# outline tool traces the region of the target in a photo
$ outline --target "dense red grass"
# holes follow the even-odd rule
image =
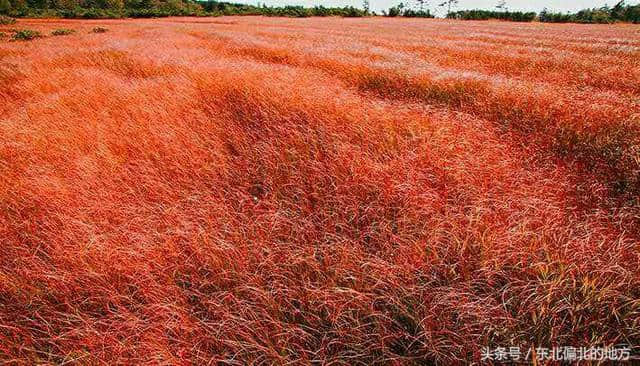
[[[76,29],[75,35],[0,44],[0,362],[21,364],[78,362],[84,364],[330,363],[347,364],[396,363],[451,364],[479,361],[482,347],[640,344],[640,124],[640,34],[635,26],[553,25],[383,19],[282,19],[224,18],[96,21],[22,20],[12,27],[37,29],[45,34],[56,28]],[[95,25],[110,29],[106,34],[88,33]]]

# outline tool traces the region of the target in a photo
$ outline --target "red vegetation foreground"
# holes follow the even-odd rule
[[[19,43],[0,38],[0,363],[162,364],[329,363],[352,364],[390,363],[459,364],[480,361],[483,347],[601,346],[640,343],[640,34],[634,25],[583,26],[383,19],[280,19],[224,17],[102,21],[22,20],[10,27],[35,29],[46,35],[59,28],[73,28],[74,34]],[[90,32],[97,26],[108,28],[106,33]]]

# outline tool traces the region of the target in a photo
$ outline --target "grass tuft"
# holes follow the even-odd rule
[[[20,30],[15,30],[11,38],[12,41],[28,41],[43,37],[43,35],[38,31],[27,29],[22,29]]]
[[[1,15],[0,16],[0,25],[12,25],[16,23],[16,19],[7,16]]]
[[[107,28],[101,27],[94,27],[91,31],[91,33],[105,33],[109,30]]]
[[[63,28],[59,28],[61,29],[57,29],[51,32],[51,35],[56,36],[63,36],[70,35],[76,32],[75,31],[75,30]]]

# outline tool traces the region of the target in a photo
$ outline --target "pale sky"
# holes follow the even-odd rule
[[[600,7],[606,4],[613,6],[619,0],[540,0],[536,1],[518,0],[507,0],[507,7],[511,10],[533,11],[538,12],[546,7],[551,10],[564,12],[569,11],[575,11],[586,8]],[[270,6],[285,5],[300,5],[308,7],[312,7],[316,5],[323,5],[328,7],[339,6],[349,6],[362,7],[362,0],[225,0],[225,1],[245,3],[254,5],[264,3]],[[499,0],[460,0],[457,9],[494,9]],[[416,2],[415,0],[370,0],[370,6],[372,10],[379,12],[401,2],[412,4]],[[445,0],[430,0],[429,7],[433,10],[438,10],[437,5]],[[637,4],[640,0],[627,0],[626,4]]]

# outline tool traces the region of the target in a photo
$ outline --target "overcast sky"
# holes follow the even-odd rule
[[[527,0],[507,0],[507,5],[510,10],[539,11],[546,7],[551,10],[560,11],[574,11],[586,8],[598,7],[603,6],[606,2],[609,6],[613,6],[618,0]],[[246,3],[251,4],[264,3],[268,5],[300,5],[311,7],[316,5],[333,6],[351,6],[362,7],[362,0],[234,0],[226,0],[226,1]],[[460,0],[457,9],[493,9],[499,0]],[[412,4],[416,0],[370,0],[371,9],[379,12],[401,2]],[[445,0],[431,0],[429,3],[431,9],[436,9],[438,4]],[[639,0],[629,0],[625,3],[632,4],[637,4]]]

